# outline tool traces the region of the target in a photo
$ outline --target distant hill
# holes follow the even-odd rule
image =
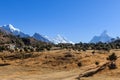
[[[40,41],[37,40],[31,37],[23,37],[25,38],[13,35],[10,33],[6,31],[2,31],[4,30],[0,28],[0,45],[10,44],[14,44],[14,45],[22,47],[25,46],[35,46],[39,44],[43,45],[41,44],[47,44],[47,43]]]

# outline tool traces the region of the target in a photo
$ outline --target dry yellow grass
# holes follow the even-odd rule
[[[120,56],[120,50],[111,50],[110,53],[109,53],[103,54],[99,54],[99,52],[97,52],[93,55],[91,50],[85,52],[81,52],[70,50],[72,51],[64,50],[56,50],[52,51],[39,52],[34,52],[34,54],[39,54],[40,56],[34,58],[30,58],[22,60],[18,59],[12,60],[6,60],[6,63],[8,63],[11,65],[4,66],[0,66],[0,80],[76,80],[75,78],[79,76],[82,72],[87,71],[87,70],[92,68],[92,67],[96,66],[95,63],[97,61],[101,63],[106,61],[106,57],[111,53],[114,52],[118,55],[116,56]],[[119,64],[120,60],[119,58],[116,62],[118,68],[114,70],[110,70],[106,68],[106,69],[90,77],[80,79],[83,80],[120,80],[120,62]],[[72,53],[69,55],[73,55],[70,57],[65,57],[66,53]],[[82,66],[80,67],[76,64],[79,62],[83,63],[82,64]],[[4,64],[5,63],[1,60],[0,59],[0,64]],[[10,55],[8,54],[6,53],[6,55]]]

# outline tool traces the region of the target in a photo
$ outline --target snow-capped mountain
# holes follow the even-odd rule
[[[20,32],[20,30],[16,28],[13,27],[13,25],[10,24],[2,26],[4,29],[10,32],[16,32],[14,31],[19,32]]]
[[[101,42],[105,43],[106,42],[110,42],[112,38],[113,37],[110,37],[107,33],[107,31],[105,31],[99,36],[94,36],[90,42],[91,43],[96,43]]]
[[[3,31],[7,31],[6,32],[16,36],[20,35],[18,36],[22,37],[29,37],[29,35],[27,34],[25,34],[18,29],[13,26],[14,25],[9,24],[7,25],[1,26],[1,28]]]
[[[33,39],[34,38],[37,40],[45,42],[49,42],[48,43],[52,41],[48,41],[50,40],[45,37],[45,36],[38,34],[40,33],[36,33],[33,35]]]
[[[56,35],[58,36],[51,41],[56,44],[61,43],[68,43],[75,44],[71,41],[67,40],[67,38],[60,36],[62,35]]]
[[[60,43],[70,43],[75,44],[71,41],[70,41],[63,37],[59,35],[56,36],[58,37],[52,38],[51,38],[47,36],[40,35],[39,33],[35,33],[33,36],[33,38],[34,38],[40,41],[51,43],[57,44]]]

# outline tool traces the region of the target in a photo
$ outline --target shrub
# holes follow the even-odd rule
[[[112,55],[108,55],[110,56],[106,59],[112,61],[118,60],[117,59],[117,55],[116,57],[115,53],[110,54]]]
[[[67,52],[64,57],[73,57],[73,55],[69,52]]]
[[[115,53],[110,54],[112,55],[108,55],[110,56],[106,59],[111,61],[109,65],[108,64],[109,69],[116,69],[117,68],[115,62],[117,59],[117,55],[116,57]]]
[[[37,47],[36,50],[37,52],[44,51],[44,48],[42,47]]]
[[[86,49],[84,48],[81,50],[86,51]]]
[[[80,67],[83,65],[81,64],[83,63],[79,62],[76,64]]]
[[[95,51],[92,51],[92,54],[95,54]]]
[[[1,53],[4,49],[5,51],[5,47],[1,46],[0,47],[0,51]]]
[[[30,50],[26,47],[24,47],[24,51],[27,52]]]
[[[117,68],[115,62],[112,62],[108,65],[109,69],[116,69]]]
[[[34,49],[32,48],[29,50],[32,52],[34,52]]]
[[[99,62],[97,61],[94,63],[97,65],[99,65]]]

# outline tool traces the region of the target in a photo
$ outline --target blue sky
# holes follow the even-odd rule
[[[46,36],[54,37],[58,34],[59,34],[66,37],[74,42],[81,42],[79,41],[85,42],[89,42],[94,35],[98,35],[103,32],[101,31],[107,30],[110,36],[114,37],[119,36],[120,36],[120,0],[0,0],[0,25],[8,24],[12,24],[24,32],[27,33],[31,35],[37,32],[43,35],[48,35]]]

